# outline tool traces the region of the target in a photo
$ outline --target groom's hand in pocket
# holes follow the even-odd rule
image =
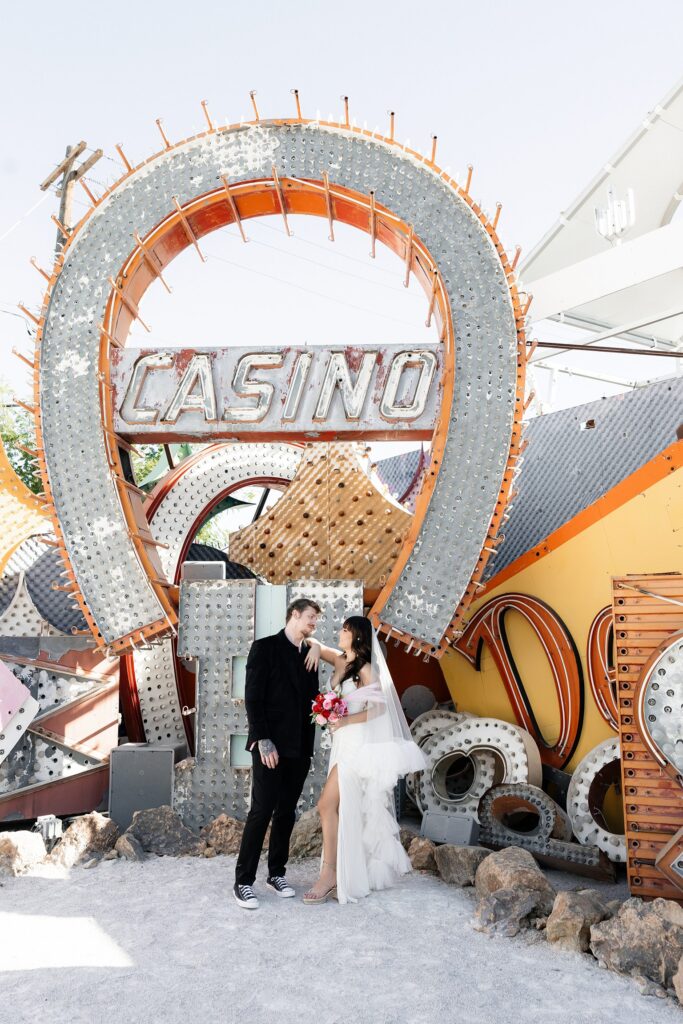
[[[262,763],[269,768],[275,768],[279,761],[279,757],[278,752],[273,742],[269,739],[258,740],[258,745]]]

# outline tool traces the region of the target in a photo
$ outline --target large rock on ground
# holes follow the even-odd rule
[[[473,926],[476,930],[492,934],[499,933],[509,936],[514,936],[522,929],[530,926],[534,918],[542,917],[545,896],[537,890],[520,886],[513,889],[500,888],[480,899],[474,915]]]
[[[482,861],[476,871],[475,880],[475,887],[479,897],[486,897],[500,889],[512,890],[520,888],[535,891],[540,895],[537,902],[538,916],[550,913],[555,897],[555,892],[531,854],[527,851],[517,847],[510,847],[492,853]]]
[[[27,872],[32,866],[43,861],[46,856],[46,850],[42,835],[38,832],[23,830],[0,832],[0,876],[16,876]]]
[[[415,838],[419,835],[419,831],[401,826],[399,829],[399,841],[407,853],[413,840]]]
[[[312,857],[320,856],[322,849],[322,828],[318,811],[314,808],[303,812],[295,823],[290,842],[290,860],[301,860]]]
[[[673,977],[673,987],[677,998],[680,1003],[683,1004],[683,956],[681,956],[676,974]]]
[[[601,965],[619,973],[642,979],[644,988],[653,994],[662,994],[673,987],[683,954],[683,907],[676,902],[659,898],[647,903],[638,898],[631,898],[624,902],[616,916],[608,920],[595,924],[591,929],[590,949]]]
[[[140,862],[146,859],[146,855],[138,839],[131,832],[125,832],[117,841],[115,845],[115,851],[120,858],[135,862]]]
[[[439,874],[444,881],[461,887],[474,885],[476,871],[483,860],[491,854],[490,850],[476,846],[460,846],[448,844],[436,846],[434,856]]]
[[[546,936],[548,941],[559,948],[579,952],[588,952],[590,944],[590,930],[592,926],[610,917],[613,909],[598,891],[593,889],[560,892],[557,896],[546,925]]]
[[[184,825],[176,811],[168,804],[160,807],[136,811],[125,835],[132,834],[139,842],[144,851],[162,856],[178,856],[182,855],[197,856],[202,855],[207,845],[205,841]]]
[[[412,841],[408,849],[408,853],[413,869],[433,873],[437,873],[437,866],[435,858],[435,852],[436,846],[431,840],[421,837],[415,837]]]
[[[244,823],[223,813],[201,829],[201,837],[204,838],[209,847],[213,848],[217,854],[237,854],[239,849],[244,829]]]
[[[53,863],[66,867],[70,867],[90,861],[97,854],[103,855],[113,848],[119,835],[119,826],[111,819],[95,811],[75,818],[51,852],[48,859]]]

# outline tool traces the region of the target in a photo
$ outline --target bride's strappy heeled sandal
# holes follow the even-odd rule
[[[312,897],[305,893],[302,899],[304,903],[310,905],[315,905],[324,903],[331,898],[337,898],[337,883],[319,897]],[[336,872],[336,867],[323,860],[323,865],[334,867]]]

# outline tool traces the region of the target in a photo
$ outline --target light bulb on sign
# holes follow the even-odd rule
[[[607,203],[605,207],[594,207],[594,214],[596,231],[614,246],[621,243],[622,237],[635,223],[635,207],[634,192],[632,188],[627,189],[625,200],[618,199],[614,187],[610,185],[607,190]]]

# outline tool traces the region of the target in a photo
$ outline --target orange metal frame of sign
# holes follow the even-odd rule
[[[505,593],[490,600],[477,611],[454,648],[478,669],[480,665],[482,646],[486,643],[498,669],[518,722],[524,728],[536,739],[543,762],[555,768],[563,768],[571,758],[580,737],[584,708],[583,678],[580,661],[569,631],[554,610],[534,596],[516,593]],[[505,616],[512,611],[522,615],[534,631],[546,655],[553,679],[558,705],[560,725],[557,741],[552,745],[543,737],[510,647],[505,628]]]
[[[586,662],[590,687],[597,707],[602,717],[614,730],[618,732],[618,709],[616,697],[616,670],[613,664],[613,615],[611,606],[607,606],[598,613],[590,627],[586,650]]]

